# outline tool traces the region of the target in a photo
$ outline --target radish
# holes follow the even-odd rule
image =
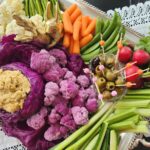
[[[132,51],[130,47],[125,46],[121,48],[119,52],[119,56],[118,57],[120,62],[125,63],[129,62],[132,56]]]
[[[137,62],[138,67],[139,66],[142,66],[146,64],[150,63],[150,57],[149,53],[148,53],[145,51],[141,49],[138,50],[133,53],[133,57],[132,60],[136,62]]]
[[[125,79],[129,82],[133,82],[134,83],[137,79],[138,77],[139,79],[139,75],[134,73],[138,73],[137,72],[139,69],[137,66],[133,65],[130,67],[125,69],[125,73],[126,77],[129,76],[131,77],[129,77]],[[136,75],[131,76],[129,75],[131,75],[134,74]]]
[[[130,88],[135,89],[139,89],[144,87],[144,82],[142,78],[137,78],[136,81],[133,82],[137,85],[135,85]]]

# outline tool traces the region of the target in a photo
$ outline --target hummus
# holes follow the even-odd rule
[[[30,83],[26,77],[19,71],[4,70],[0,69],[0,109],[2,109],[8,112],[12,113],[19,110],[20,109],[22,109],[25,98],[26,100],[27,95],[30,91]]]

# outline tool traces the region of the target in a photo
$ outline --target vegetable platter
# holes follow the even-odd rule
[[[150,72],[149,68],[150,64],[149,37],[142,37],[141,35],[122,25],[120,16],[115,12],[113,17],[110,19],[101,11],[89,5],[83,1],[65,0],[61,1],[53,0],[4,0],[0,6],[0,34],[1,38],[0,49],[0,119],[2,123],[2,130],[9,136],[17,137],[29,150],[93,150],[118,150],[122,133],[148,133],[148,122],[145,118],[150,116],[150,79]]]

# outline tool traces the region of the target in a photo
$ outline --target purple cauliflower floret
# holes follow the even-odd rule
[[[63,65],[63,66],[67,64],[67,58],[65,53],[61,50],[57,49],[52,49],[54,50],[50,50],[49,53],[56,58],[57,62],[62,65]]]
[[[57,95],[53,103],[52,104],[53,108],[54,107],[59,104],[67,105],[69,101],[69,100],[62,97],[62,95]]]
[[[48,113],[48,111],[46,107],[42,107],[39,113],[42,117],[46,117]]]
[[[90,98],[87,100],[86,107],[89,112],[96,112],[98,108],[98,103],[96,99],[94,98]]]
[[[49,96],[51,97],[45,97],[44,100],[44,105],[46,106],[48,106],[53,105],[51,104],[55,101],[56,97],[53,95]]]
[[[64,77],[64,79],[70,80],[74,82],[76,82],[76,77],[73,73],[72,71],[67,71]]]
[[[47,97],[51,97],[53,94],[54,96],[57,95],[59,92],[59,87],[56,83],[52,82],[48,82],[47,84],[46,82],[45,89],[45,96]]]
[[[87,93],[89,98],[96,98],[97,97],[97,93],[94,87],[92,86],[91,86],[87,89],[86,90]]]
[[[60,131],[63,137],[66,138],[69,134],[69,129],[63,126],[61,126],[60,129]]]
[[[71,114],[68,114],[64,116],[61,118],[60,124],[68,128],[69,130],[74,131],[76,128],[77,127],[75,122]]]
[[[88,121],[88,112],[86,108],[84,107],[74,106],[76,107],[72,107],[72,109],[71,109],[74,120],[77,125],[85,125]]]
[[[63,103],[59,103],[55,106],[55,110],[60,114],[64,116],[64,115],[68,114],[69,110],[69,107],[68,109],[67,104]]]
[[[45,73],[48,69],[49,71],[49,69],[52,65],[53,64],[54,64],[56,60],[55,57],[51,56],[46,50],[41,50],[41,51],[37,53],[38,52],[33,52],[31,56],[31,60],[30,67],[34,70],[35,70],[39,73]]]
[[[76,96],[72,101],[72,105],[75,106],[80,106],[80,107],[84,106],[84,99],[82,97],[78,96]]]
[[[58,64],[54,64],[54,65],[50,67],[50,68],[46,73],[45,71],[44,78],[46,81],[58,82],[61,78],[63,78],[65,74],[65,70],[62,69]]]
[[[27,120],[27,125],[32,128],[36,130],[40,129],[45,125],[45,121],[44,117],[39,114],[36,114],[32,116],[28,119]]]
[[[74,82],[69,80],[62,80],[60,83],[60,92],[62,92],[62,94],[65,99],[69,99],[73,98],[77,95],[79,90],[79,86]]]
[[[48,117],[48,121],[50,125],[52,123],[53,124],[57,122],[61,119],[61,117],[54,108],[53,110],[52,108],[52,110],[49,116]]]
[[[79,90],[79,94],[78,92],[79,97],[80,97],[84,100],[86,100],[88,98],[88,94],[86,90],[83,88],[82,88]]]
[[[62,138],[62,133],[60,131],[60,125],[58,124],[53,124],[55,125],[50,125],[52,126],[48,128],[44,134],[44,138],[48,141],[53,141],[58,140]]]
[[[86,88],[89,86],[90,82],[87,76],[83,75],[79,75],[81,76],[78,76],[77,81],[81,86],[81,87]]]

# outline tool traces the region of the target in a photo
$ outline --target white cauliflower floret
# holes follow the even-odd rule
[[[36,16],[32,16],[30,19],[35,25],[37,29],[41,34],[45,34],[46,30],[46,23],[47,22],[43,21],[43,17],[39,15],[34,15]]]
[[[18,16],[22,15],[25,16],[25,13],[23,9],[24,9],[23,0],[3,0],[3,1],[0,6],[0,23],[1,27],[0,32],[0,36],[4,35],[5,34],[4,32],[7,25],[9,23],[13,20],[12,16],[15,15],[20,15]]]

